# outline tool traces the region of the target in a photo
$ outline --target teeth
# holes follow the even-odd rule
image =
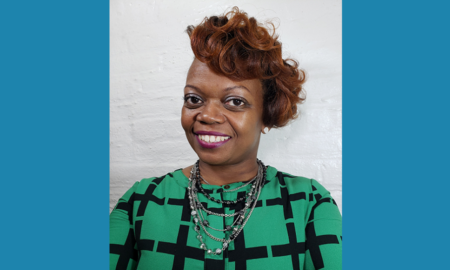
[[[198,138],[203,141],[208,142],[219,142],[227,140],[231,137],[227,136],[222,136],[198,135]]]

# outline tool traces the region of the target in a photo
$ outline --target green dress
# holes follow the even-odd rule
[[[201,269],[226,270],[297,269],[310,270],[314,269],[335,270],[342,269],[342,243],[341,216],[335,202],[331,197],[328,191],[315,180],[290,175],[269,166],[267,170],[267,178],[253,213],[243,230],[222,254],[212,256],[199,248],[200,242],[194,229],[187,190],[188,179],[180,169],[161,177],[144,179],[134,184],[119,201],[110,216],[110,269],[125,269],[190,270]],[[202,185],[212,198],[223,200],[234,200],[243,196],[250,189],[250,185],[237,191],[224,193],[225,189],[234,189],[243,183],[235,183],[221,186]],[[244,207],[243,202],[235,205],[225,205],[209,200],[199,192],[199,199],[205,207],[214,212],[230,214],[240,210]],[[204,213],[211,227],[222,229],[233,222],[233,218],[225,218]],[[211,239],[202,232],[204,241],[208,248],[214,250],[221,247],[221,243]],[[226,232],[207,230],[213,235],[221,239],[226,238]]]

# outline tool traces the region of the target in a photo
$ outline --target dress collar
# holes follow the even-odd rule
[[[182,169],[178,169],[172,173],[175,180],[178,184],[179,185],[184,188],[187,188],[188,186],[189,179],[183,174]],[[214,185],[202,184],[202,187],[206,190],[212,190],[213,193],[219,193],[223,191],[226,185],[218,186],[219,185]],[[274,179],[277,173],[277,169],[273,167],[267,165],[266,176],[267,177],[266,181],[269,182]],[[228,184],[229,188],[227,189],[233,189],[238,187],[244,182],[238,182],[234,183]]]

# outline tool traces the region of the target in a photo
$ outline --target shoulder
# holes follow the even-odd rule
[[[328,190],[324,187],[317,181],[313,179],[301,176],[292,175],[292,174],[281,171],[279,171],[274,168],[269,166],[268,171],[268,180],[274,180],[278,182],[282,186],[289,187],[287,188],[291,190],[310,192],[318,193],[323,194],[329,194]]]
[[[301,176],[292,175],[292,174],[276,170],[275,168],[269,166],[267,176],[268,180],[276,182],[282,188],[286,188],[290,195],[302,193],[302,197],[305,196],[308,201],[312,203],[316,203],[320,201],[325,199],[331,203],[336,204],[332,198],[329,191],[321,184],[317,180]]]
[[[306,203],[306,211],[308,222],[320,219],[326,219],[341,222],[341,215],[336,203],[326,188],[316,180],[304,177],[294,175],[280,171],[276,171],[274,178],[281,187],[282,188],[286,188],[289,195],[289,201],[297,201],[303,199]]]
[[[182,169],[178,169],[176,170],[160,176],[154,177],[145,178],[138,182],[138,185],[137,190],[143,189],[147,189],[149,186],[154,185],[159,187],[160,186],[176,184],[183,184],[186,180],[187,182],[188,178],[184,176]]]
[[[166,180],[173,179],[174,177],[174,172],[170,172],[161,176],[145,178],[138,182],[139,184],[139,186],[146,187],[152,184],[157,185],[161,184],[162,182]]]
[[[136,181],[132,187],[125,193],[124,197],[129,197],[134,194],[155,193],[155,191],[160,192],[158,191],[174,189],[176,187],[180,187],[182,188],[187,185],[188,178],[185,177],[181,169],[176,170],[160,176],[144,178],[140,181]]]

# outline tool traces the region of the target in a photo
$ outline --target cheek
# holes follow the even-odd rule
[[[194,122],[194,114],[189,110],[184,107],[183,106],[181,117],[181,124],[183,128],[185,131],[186,132],[190,131],[191,128]]]
[[[250,141],[253,141],[259,134],[262,127],[261,122],[260,115],[256,113],[253,113],[249,114],[245,114],[238,118],[234,118],[233,121],[234,120],[232,124],[234,128],[240,137]]]

